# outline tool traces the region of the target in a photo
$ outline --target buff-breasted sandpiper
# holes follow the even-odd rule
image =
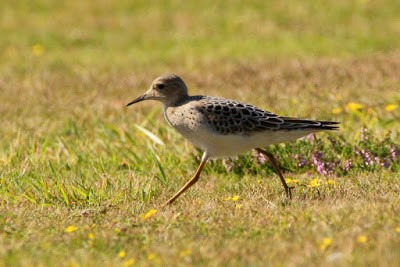
[[[228,99],[198,95],[199,96],[189,96],[187,86],[179,76],[172,74],[167,74],[155,79],[148,90],[141,96],[127,104],[128,106],[144,100],[157,100],[163,103],[165,117],[168,123],[193,144],[204,151],[201,162],[194,175],[176,194],[167,201],[164,205],[170,204],[189,188],[198,181],[201,172],[208,158],[221,158],[237,155],[253,149],[267,156],[271,162],[281,181],[285,190],[287,197],[291,198],[291,188],[287,184],[276,160],[272,154],[262,149],[271,144],[293,141],[308,134],[324,130],[337,130],[339,122],[313,120],[279,116],[270,112],[251,105]]]

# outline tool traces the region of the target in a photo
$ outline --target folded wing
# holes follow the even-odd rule
[[[328,130],[333,130],[338,129],[338,122],[312,120],[287,117],[282,117],[254,106],[231,100],[210,97],[206,97],[206,101],[200,101],[201,104],[197,106],[198,111],[202,113],[204,118],[209,126],[216,132],[223,135],[234,134],[252,135],[253,134],[265,131],[286,131],[303,130],[310,129],[311,131]]]

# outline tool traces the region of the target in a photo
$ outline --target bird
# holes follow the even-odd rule
[[[201,173],[208,159],[231,157],[253,150],[268,157],[284,188],[287,198],[292,199],[292,187],[287,184],[278,163],[273,154],[263,149],[269,145],[293,141],[309,134],[325,130],[338,130],[340,122],[296,118],[292,117],[280,116],[252,105],[237,101],[223,98],[200,95],[190,96],[186,84],[177,74],[166,74],[156,78],[145,93],[127,104],[129,106],[145,100],[155,100],[162,103],[166,121],[195,146],[203,150],[201,161],[192,178],[175,194],[164,203],[163,207],[171,204],[188,189],[198,181]]]

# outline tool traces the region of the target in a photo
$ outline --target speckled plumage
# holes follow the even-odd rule
[[[332,122],[295,119],[297,118],[282,117],[254,106],[232,100],[214,97],[204,96],[188,96],[175,103],[170,105],[166,105],[164,109],[166,119],[174,128],[195,145],[208,152],[209,157],[216,157],[233,156],[247,151],[257,147],[264,147],[271,144],[294,140],[309,133],[327,129],[329,130],[337,128],[336,123]]]
[[[214,97],[197,96],[189,98],[192,100],[199,99],[201,104],[197,108],[198,112],[205,116],[207,124],[216,132],[223,135],[236,134],[251,135],[257,133],[268,131],[284,131],[306,129],[332,129],[337,127],[331,125],[337,124],[335,123],[322,121],[306,120],[302,120],[288,117],[282,117],[270,112],[251,105],[231,100]]]
[[[157,77],[146,93],[128,104],[133,104],[143,100],[150,99],[161,101],[164,105],[164,115],[169,124],[196,146],[204,150],[202,162],[193,180],[197,181],[199,173],[207,159],[211,157],[219,157],[232,156],[245,152],[254,148],[261,153],[267,154],[276,168],[278,168],[273,156],[260,148],[273,144],[295,140],[310,133],[325,130],[334,130],[339,128],[336,122],[311,120],[283,117],[251,105],[232,100],[215,97],[203,96],[189,96],[186,85],[181,78],[172,74]],[[188,183],[185,187],[166,203],[171,203],[192,184]],[[287,193],[291,197],[290,189],[286,184],[280,170],[277,170]]]

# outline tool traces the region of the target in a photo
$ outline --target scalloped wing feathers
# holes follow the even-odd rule
[[[208,125],[218,133],[223,135],[234,134],[251,135],[259,132],[283,130],[303,130],[307,129],[314,130],[331,130],[338,129],[336,122],[299,119],[288,117],[281,117],[271,112],[263,110],[257,107],[247,104],[231,100],[213,97],[194,96],[192,100],[199,100],[200,102],[196,108],[204,117]]]

